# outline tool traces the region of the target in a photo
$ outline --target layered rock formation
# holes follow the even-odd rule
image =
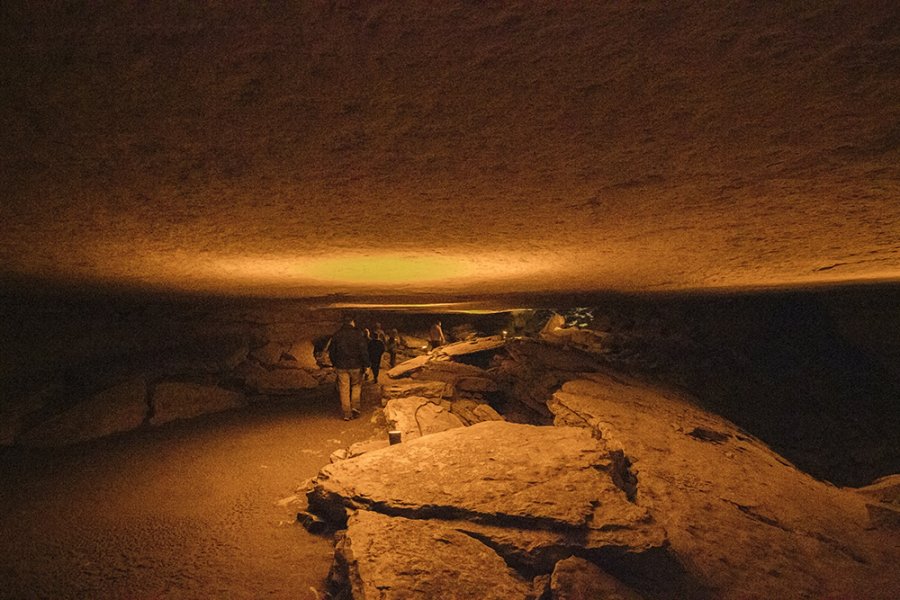
[[[381,559],[363,555],[355,537],[391,536],[395,519],[417,521],[416,527],[403,525],[409,538],[402,545],[430,547],[436,531],[463,533],[497,555],[520,570],[515,579],[521,583],[542,572],[550,572],[559,559],[582,552],[615,568],[637,571],[665,562],[666,534],[645,509],[630,502],[625,491],[616,486],[618,466],[605,444],[583,429],[567,427],[540,427],[502,422],[486,422],[463,428],[457,428],[378,450],[324,467],[308,497],[311,509],[327,516],[333,523],[349,523],[341,547],[354,547],[353,560],[340,548],[336,577],[342,582],[349,576],[356,598],[367,598],[356,591],[376,583],[356,584],[351,580],[365,573],[367,563]],[[415,563],[415,572],[422,581],[443,580],[443,567],[430,566],[430,552],[428,558]],[[383,581],[380,573],[378,587],[400,593],[403,581]],[[449,581],[443,591],[449,597],[466,595]],[[362,517],[367,527],[357,527],[358,515],[375,512],[383,518]],[[446,561],[462,560],[469,550],[461,545],[458,556],[446,556]],[[497,572],[501,582],[508,580],[506,570]]]
[[[689,396],[604,370],[597,356],[575,348],[570,340],[547,343],[518,340],[507,343],[495,367],[478,375],[514,392],[519,389],[534,413],[549,415],[554,426],[523,425],[499,421],[452,428],[430,435],[425,430],[399,446],[379,446],[324,468],[309,494],[310,505],[335,525],[348,527],[340,537],[333,575],[337,588],[353,598],[370,598],[375,588],[388,597],[428,597],[438,589],[443,597],[479,597],[448,573],[473,557],[492,551],[514,570],[495,568],[497,589],[507,590],[510,598],[813,598],[836,597],[894,598],[900,588],[897,570],[895,482],[888,478],[861,490],[840,489],[806,475],[747,432],[701,408]],[[437,373],[441,381],[404,380],[387,387],[386,410],[394,403],[464,414],[456,387],[470,367],[436,354],[402,371],[415,378]],[[368,556],[373,539],[382,535],[400,545],[398,559]],[[469,548],[455,534],[464,534],[483,545]],[[509,385],[519,374],[526,375],[516,388]],[[444,377],[458,369],[460,377]],[[477,401],[472,409],[490,405]]]
[[[317,365],[314,343],[338,327],[333,315],[294,305],[269,302],[232,305],[224,301],[200,308],[194,302],[161,301],[131,304],[122,302],[116,319],[106,304],[74,303],[38,305],[23,326],[34,337],[15,355],[4,356],[0,390],[5,398],[0,410],[0,445],[57,446],[87,441],[140,428],[242,407],[249,402],[264,402],[274,398],[316,398],[333,380],[331,370]]]

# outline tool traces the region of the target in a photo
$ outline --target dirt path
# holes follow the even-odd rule
[[[364,404],[363,418],[349,423],[340,419],[335,403],[319,402],[303,405],[287,402],[276,405],[260,406],[62,450],[7,453],[0,461],[0,598],[315,598],[321,595],[333,552],[330,539],[312,536],[295,522],[297,506],[286,501],[307,478],[313,477],[334,450],[374,435],[378,429],[368,420],[373,410]]]

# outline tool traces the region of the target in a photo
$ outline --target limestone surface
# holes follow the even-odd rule
[[[489,405],[472,400],[464,399],[452,401],[450,411],[460,418],[465,425],[470,425],[484,421],[497,420],[504,420],[502,416]]]
[[[485,377],[461,377],[456,383],[456,388],[463,392],[486,393],[495,392],[499,390],[497,383],[492,379]]]
[[[278,368],[268,369],[253,365],[246,366],[243,372],[244,380],[248,389],[256,393],[275,395],[287,395],[308,389],[317,387],[320,383],[317,379],[302,369],[292,369]]]
[[[157,425],[176,420],[192,418],[204,414],[222,411],[239,407],[246,402],[243,394],[215,386],[177,382],[163,382],[155,386],[152,397],[154,412],[150,420],[151,425]]]
[[[838,597],[893,598],[900,587],[900,578],[895,567],[898,554],[892,531],[874,528],[862,494],[828,485],[801,472],[762,443],[724,419],[700,409],[684,396],[621,376],[596,373],[564,384],[549,404],[560,426],[580,425],[601,439],[620,455],[636,485],[635,503],[648,509],[668,533],[671,548],[694,581],[701,582],[714,598],[763,598]]]
[[[412,373],[422,368],[431,358],[431,355],[424,355],[418,356],[403,362],[388,370],[387,374],[389,377],[394,379],[410,375]]]
[[[401,432],[401,439],[405,441],[463,426],[464,422],[443,405],[429,398],[411,396],[388,400],[384,408],[384,414],[390,429]]]
[[[353,600],[367,600],[461,598],[509,600],[526,598],[531,586],[520,577],[490,548],[476,539],[445,526],[431,522],[388,516],[362,509],[349,518],[347,529],[336,546],[334,576],[341,581],[339,585],[350,587]]]
[[[551,600],[643,600],[642,596],[629,588],[594,564],[584,559],[573,556],[558,562],[552,574],[550,584]]]
[[[500,336],[489,336],[448,344],[440,347],[436,352],[443,355],[452,357],[499,349],[506,344],[506,340]]]
[[[147,394],[147,384],[143,377],[135,377],[97,394],[86,401],[78,403],[59,415],[24,433],[18,440],[24,445],[37,446],[52,446],[80,442],[134,429],[142,424],[148,411]]]
[[[489,376],[485,370],[475,366],[450,360],[444,357],[439,356],[435,356],[421,367],[410,375],[413,379],[437,381],[442,381],[455,386],[460,381],[464,379],[489,379]]]
[[[389,514],[423,518],[464,519],[486,524],[535,528],[558,528],[584,531],[610,522],[621,528],[623,515],[633,523],[646,524],[646,512],[634,506],[614,483],[611,472],[613,466],[606,447],[585,429],[561,427],[542,427],[492,421],[447,431],[367,453],[355,459],[326,466],[321,471],[310,494],[310,503],[340,521],[349,509],[370,508]]]
[[[405,380],[386,383],[382,386],[382,399],[386,400],[394,398],[399,398],[411,396],[415,396],[435,399],[448,398],[453,395],[453,387],[444,382],[434,381]]]

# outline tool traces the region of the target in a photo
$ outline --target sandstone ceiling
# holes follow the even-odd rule
[[[364,2],[166,3],[72,2],[55,4],[7,2],[0,8],[2,145],[0,275],[179,289],[308,295],[332,291],[419,291],[488,292],[534,290],[673,289],[898,279],[900,272],[900,4],[886,0],[801,2]]]

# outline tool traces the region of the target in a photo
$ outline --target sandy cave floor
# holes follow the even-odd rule
[[[289,401],[250,408],[59,450],[9,453],[0,459],[0,598],[187,598],[210,597],[251,598],[320,598],[332,557],[331,539],[310,535],[295,520],[298,505],[288,500],[302,483],[328,462],[330,452],[375,435],[378,427],[370,422],[371,406],[364,397],[363,418],[348,423],[340,419],[336,400],[299,404]]]

